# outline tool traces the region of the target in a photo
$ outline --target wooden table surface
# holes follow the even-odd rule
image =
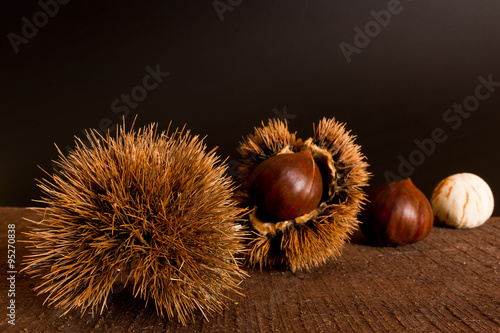
[[[273,269],[261,271],[248,269],[249,277],[243,281],[241,290],[246,296],[231,294],[232,299],[222,314],[216,314],[207,321],[199,313],[192,324],[184,326],[157,316],[153,305],[132,297],[127,291],[114,295],[107,310],[99,317],[74,311],[61,317],[62,311],[43,304],[44,296],[37,296],[33,289],[37,282],[22,273],[16,273],[15,290],[16,317],[14,326],[8,323],[7,306],[9,302],[7,276],[7,255],[2,256],[0,303],[1,307],[0,332],[232,332],[491,332],[500,332],[500,217],[489,219],[483,226],[469,230],[458,230],[436,226],[428,237],[419,243],[400,247],[377,247],[368,245],[362,235],[356,233],[340,258],[310,272],[295,273]],[[23,208],[2,207],[0,212],[1,253],[7,253],[8,224],[16,224],[16,270],[20,269],[21,258],[26,254],[23,232],[29,223],[21,217],[37,218],[32,212]]]

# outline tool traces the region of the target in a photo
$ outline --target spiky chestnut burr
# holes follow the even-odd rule
[[[360,146],[354,143],[354,138],[346,129],[344,124],[339,123],[334,119],[323,118],[314,129],[314,136],[304,141],[296,138],[296,134],[289,132],[287,124],[279,120],[269,120],[267,127],[264,123],[243,141],[238,149],[241,155],[238,178],[241,188],[235,196],[242,206],[251,209],[245,223],[253,232],[252,239],[247,245],[249,249],[246,262],[251,266],[261,266],[283,265],[292,270],[308,270],[340,255],[344,244],[358,225],[357,216],[366,197],[362,187],[368,185],[369,174],[366,169],[368,165],[360,151]],[[319,204],[310,205],[319,190]],[[321,179],[316,181],[315,170],[320,169]],[[266,188],[268,192],[264,194],[264,189],[256,194],[255,188]],[[305,192],[295,191],[295,188],[303,188]],[[272,201],[271,205],[264,205],[266,200]],[[297,167],[290,167],[292,162]],[[295,193],[290,195],[291,188]],[[279,158],[282,154],[287,158]]]
[[[238,285],[245,276],[238,258],[243,250],[244,231],[239,221],[244,210],[238,207],[233,197],[234,183],[225,173],[226,166],[220,162],[214,150],[207,152],[203,141],[184,129],[157,134],[157,126],[153,124],[138,130],[125,131],[125,125],[118,127],[116,137],[103,137],[93,131],[86,134],[90,145],[77,138],[75,149],[66,156],[59,151],[57,163],[60,169],[37,183],[44,195],[39,201],[47,207],[34,208],[44,217],[27,234],[31,244],[31,255],[25,259],[25,271],[39,278],[40,284],[35,288],[41,294],[47,294],[48,303],[68,311],[78,307],[83,311],[103,311],[114,284],[128,284],[132,286],[134,296],[153,301],[159,314],[175,319],[184,324],[193,320],[195,310],[204,314],[221,311],[227,298],[225,292],[229,290],[237,291]]]

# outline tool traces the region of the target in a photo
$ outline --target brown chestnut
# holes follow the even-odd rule
[[[257,206],[260,213],[280,220],[289,220],[310,212],[319,206],[323,192],[323,182],[319,167],[314,160],[310,151],[305,150],[297,153],[285,153],[272,156],[259,164],[251,174],[248,180],[247,184],[249,196]]]
[[[424,194],[412,183],[410,179],[406,179],[401,181],[385,184],[376,188],[369,193],[368,198],[370,202],[366,207],[361,217],[361,229],[364,235],[371,241],[380,245],[401,245],[414,243],[423,239],[432,231],[434,217],[430,203]]]

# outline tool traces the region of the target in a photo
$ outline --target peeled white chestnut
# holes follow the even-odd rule
[[[460,173],[448,177],[442,180],[434,189],[431,199],[432,208],[437,222],[443,223],[449,226],[457,228],[473,228],[481,225],[489,219],[493,213],[494,203],[493,193],[488,185],[483,179],[476,175],[469,173]]]
[[[424,194],[412,183],[410,179],[406,179],[401,181],[381,185],[370,192],[368,197],[369,201],[362,214],[361,219],[361,231],[371,242],[385,246],[389,245],[394,246],[414,243],[424,239],[432,231],[434,218],[430,203]]]

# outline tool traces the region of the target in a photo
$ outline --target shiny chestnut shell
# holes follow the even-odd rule
[[[434,217],[430,203],[424,194],[412,183],[410,179],[385,184],[376,188],[369,193],[368,198],[369,202],[364,211],[361,217],[361,229],[364,235],[371,241],[380,245],[401,245],[414,243],[423,239],[432,231]]]
[[[251,174],[248,180],[247,184],[249,196],[257,206],[259,213],[282,221],[289,220],[310,212],[318,206],[321,200],[323,192],[323,183],[321,174],[319,168],[314,160],[310,151],[307,150],[296,153],[285,153],[276,155],[269,158],[260,163]]]

